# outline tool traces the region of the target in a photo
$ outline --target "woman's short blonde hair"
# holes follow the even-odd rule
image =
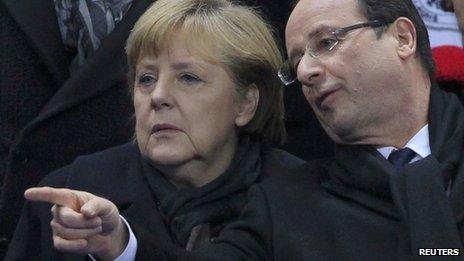
[[[220,64],[229,74],[236,84],[238,97],[242,99],[250,88],[259,88],[259,101],[257,110],[252,120],[245,126],[240,129],[240,133],[255,134],[262,136],[272,144],[282,144],[286,137],[284,122],[283,87],[275,74],[282,63],[282,56],[273,36],[270,26],[261,18],[256,9],[248,7],[237,5],[226,0],[158,0],[142,15],[135,25],[128,39],[126,47],[129,69],[129,82],[133,85],[135,77],[135,69],[140,58],[144,56],[156,56],[163,50],[169,47],[173,34],[180,33],[185,34],[187,47],[193,54],[198,55],[203,59]]]

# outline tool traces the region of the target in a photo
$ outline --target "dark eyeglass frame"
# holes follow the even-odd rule
[[[333,51],[336,47],[350,31],[366,27],[370,27],[374,28],[379,27],[386,25],[387,24],[378,20],[374,20],[372,21],[364,22],[333,30],[329,34],[333,35],[334,42],[328,45],[323,47],[323,49],[316,51],[309,47],[311,38],[306,45],[304,54],[308,53],[312,58],[317,58],[323,54]],[[290,60],[287,59],[283,65],[282,65],[277,74],[280,80],[287,86],[291,84],[295,81],[297,76],[296,72],[291,63]],[[313,40],[317,37],[312,37]],[[323,33],[321,32],[315,35]]]

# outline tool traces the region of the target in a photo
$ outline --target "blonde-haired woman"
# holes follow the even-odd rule
[[[54,259],[91,254],[102,259],[112,259],[121,255],[144,253],[144,241],[137,241],[137,231],[131,232],[123,217],[126,213],[147,221],[146,231],[167,242],[172,242],[187,249],[193,249],[217,235],[223,227],[238,216],[246,201],[246,192],[251,185],[279,170],[303,163],[299,159],[285,152],[269,148],[271,144],[280,144],[284,139],[282,87],[275,75],[282,61],[270,29],[253,9],[237,5],[225,0],[159,0],[149,8],[136,24],[127,42],[127,53],[136,119],[136,141],[131,143],[78,159],[72,164],[47,176],[40,184],[47,187],[29,189],[25,194],[29,201],[24,210],[8,254],[11,259],[31,258]]]

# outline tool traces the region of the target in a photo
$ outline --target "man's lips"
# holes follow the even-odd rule
[[[322,104],[328,97],[336,92],[340,89],[339,87],[335,87],[333,88],[328,88],[320,92],[319,93],[316,98],[316,103],[317,107],[321,108]]]
[[[183,131],[180,128],[174,125],[170,124],[165,124],[165,123],[163,124],[155,124],[152,129],[152,134],[161,132],[162,131]]]

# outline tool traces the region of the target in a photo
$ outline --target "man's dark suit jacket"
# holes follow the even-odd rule
[[[187,252],[164,240],[156,223],[137,214],[143,212],[150,216],[153,210],[139,204],[139,208],[128,211],[124,215],[130,224],[139,242],[137,260],[255,260],[348,260],[358,261],[383,260],[415,260],[419,258],[417,250],[410,250],[408,233],[393,203],[387,198],[376,198],[368,193],[341,186],[337,187],[330,186],[326,174],[338,171],[329,167],[330,163],[325,160],[306,164],[279,177],[267,180],[251,189],[249,195],[251,200],[240,220],[224,230],[220,237],[215,240],[214,244],[194,252]],[[464,236],[463,220],[464,209],[459,201],[463,195],[462,181],[464,177],[459,177],[461,190],[453,200],[455,205],[461,205],[457,213],[460,235]],[[462,257],[448,256],[446,260],[458,260]],[[427,198],[423,201],[427,205]]]
[[[27,187],[35,186],[46,174],[57,168],[68,164],[78,155],[91,153],[108,147],[127,142],[133,135],[131,118],[133,113],[133,107],[128,86],[125,81],[126,67],[124,48],[126,39],[134,23],[152,1],[144,0],[134,1],[131,8],[114,30],[104,41],[93,57],[74,74],[69,76],[68,68],[70,57],[64,50],[55,12],[53,1],[1,0],[0,5],[0,172],[0,260],[4,253],[15,228],[23,202],[23,193]]]

